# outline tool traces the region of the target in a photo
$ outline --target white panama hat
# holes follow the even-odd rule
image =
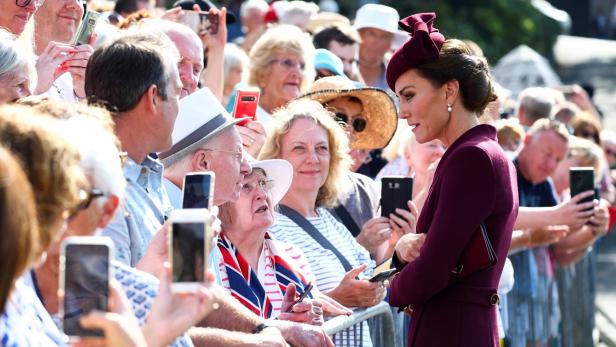
[[[364,28],[376,28],[391,33],[396,33],[398,29],[398,22],[400,19],[398,12],[393,8],[388,6],[377,4],[365,4],[357,11],[354,26],[358,30]]]

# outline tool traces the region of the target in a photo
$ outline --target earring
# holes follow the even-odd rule
[[[453,109],[452,107],[453,106],[449,104],[448,103],[447,108],[448,113],[451,113]]]

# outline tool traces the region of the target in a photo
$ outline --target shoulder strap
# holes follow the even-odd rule
[[[352,217],[344,205],[342,203],[334,208],[336,214],[351,233],[353,237],[357,237],[361,231],[360,227],[358,225]]]
[[[294,222],[323,247],[333,252],[339,260],[343,266],[346,272],[350,271],[352,268],[351,264],[347,260],[307,219],[295,210],[283,204],[278,205],[280,213],[286,216]]]

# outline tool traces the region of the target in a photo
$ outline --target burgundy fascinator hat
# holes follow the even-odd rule
[[[439,56],[439,51],[445,41],[445,37],[433,26],[437,14],[433,13],[420,13],[409,16],[399,21],[399,27],[410,34],[410,38],[399,48],[395,52],[392,56],[387,67],[386,76],[387,82],[391,90],[394,90],[395,83],[399,76],[408,70],[421,64],[436,60]]]

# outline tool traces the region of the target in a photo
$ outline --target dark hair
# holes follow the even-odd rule
[[[113,40],[99,48],[93,53],[87,65],[85,81],[85,89],[89,103],[100,103],[113,112],[123,112],[133,109],[147,90],[153,85],[157,86],[159,96],[166,100],[167,96],[167,87],[170,77],[168,69],[171,57],[167,54],[173,54],[173,60],[179,57],[177,50],[171,41],[163,34],[156,35],[152,33],[132,33]]]
[[[313,37],[313,41],[315,48],[319,48],[328,49],[331,41],[335,41],[340,43],[342,45],[351,45],[359,42],[352,37],[342,32],[339,28],[335,26],[331,26],[317,32]]]
[[[114,7],[113,11],[119,14],[131,14],[137,11],[138,9],[138,5],[137,7],[138,0],[117,0]]]
[[[477,114],[481,114],[489,103],[497,99],[492,82],[492,78],[490,73],[488,64],[485,58],[474,55],[468,46],[462,41],[455,39],[447,39],[440,50],[440,52],[438,60],[419,65],[416,69],[421,76],[430,80],[437,86],[441,86],[447,82],[453,80],[457,80],[459,84],[460,92],[463,104],[466,109]]]

